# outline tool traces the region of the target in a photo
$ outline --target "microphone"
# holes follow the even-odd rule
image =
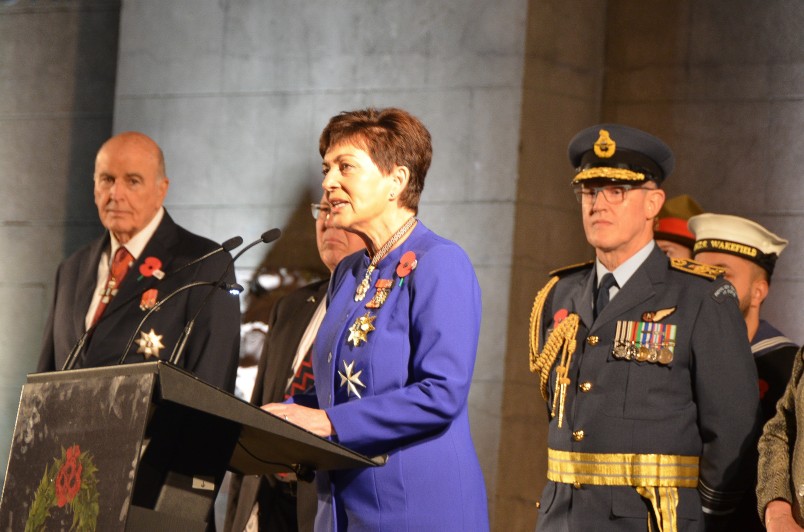
[[[103,313],[98,321],[84,332],[69,353],[61,370],[72,370],[88,339],[101,322],[107,317],[136,299],[141,298],[145,291],[133,295],[112,311]],[[164,276],[156,280],[154,286],[162,281],[165,277],[173,275],[220,252],[228,252],[242,244],[243,240],[241,236],[235,236],[225,241],[221,245],[209,252],[175,269]]]
[[[225,290],[231,294],[236,295],[243,291],[243,287],[236,283],[227,283],[220,281],[196,281],[182,286],[170,293],[165,297],[157,302],[153,307],[148,310],[139,323],[133,334],[132,334],[127,343],[118,364],[119,365],[123,364],[136,337],[151,314],[157,310],[168,301],[178,294],[189,289],[200,286],[210,286]]]
[[[270,243],[278,239],[281,235],[281,230],[277,228],[273,228],[263,233],[260,238],[252,242],[245,247],[236,254],[230,262],[230,265],[235,261],[246,251],[256,245],[260,243]]]
[[[214,255],[220,252],[228,252],[239,246],[244,242],[241,236],[235,236],[225,241],[218,247],[202,256],[195,259],[166,274],[166,276],[173,275]]]
[[[195,321],[202,310],[206,305],[215,290],[210,290],[194,315],[187,323],[179,339],[175,345],[168,362],[174,365],[178,365],[182,355],[188,338],[192,331]],[[217,282],[221,283],[229,271],[233,263],[246,251],[252,247],[260,243],[270,243],[281,237],[281,230],[277,228],[273,228],[263,233],[260,238],[252,242],[238,252],[227,265]]]

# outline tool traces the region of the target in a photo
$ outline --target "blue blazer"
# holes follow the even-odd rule
[[[371,278],[371,287],[363,301],[354,302],[355,289],[364,276],[370,260],[364,251],[345,258],[336,269],[330,289],[328,310],[314,344],[315,397],[297,396],[294,401],[325,409],[337,434],[333,439],[346,446],[367,455],[389,454],[386,466],[317,473],[319,503],[316,530],[389,530],[488,531],[487,502],[483,477],[470,434],[467,401],[475,361],[481,317],[481,293],[470,260],[459,246],[430,232],[420,221],[405,242],[381,261]],[[403,278],[396,273],[401,257],[410,250],[416,254],[417,266]],[[378,291],[375,285],[379,278],[392,284],[380,308],[366,308]],[[371,322],[363,341],[350,332],[360,317]]]

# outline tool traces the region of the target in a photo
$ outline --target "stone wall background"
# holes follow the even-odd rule
[[[307,204],[319,198],[320,167],[316,138],[329,117],[340,111],[370,105],[404,107],[420,117],[434,134],[434,156],[419,215],[427,226],[464,246],[473,261],[483,290],[484,320],[470,403],[473,431],[486,479],[494,530],[532,530],[544,474],[545,414],[534,377],[527,372],[527,324],[532,299],[550,269],[590,258],[569,184],[566,143],[579,129],[598,122],[621,121],[660,135],[676,151],[677,169],[665,185],[669,195],[690,193],[708,210],[751,217],[792,241],[779,262],[764,315],[797,342],[804,341],[799,301],[804,296],[802,183],[796,167],[804,130],[804,48],[801,33],[804,5],[782,0],[689,1],[559,0],[413,0],[403,3],[386,0],[0,0],[0,242],[6,251],[0,257],[0,365],[0,435],[0,473],[4,468],[21,383],[35,365],[57,262],[100,232],[90,193],[94,152],[111,133],[132,129],[145,131],[164,147],[171,184],[166,206],[179,223],[218,241],[240,234],[249,242],[270,227],[281,227],[285,236],[274,245],[255,248],[238,260],[238,274],[245,280],[261,261],[304,268],[317,262]]]

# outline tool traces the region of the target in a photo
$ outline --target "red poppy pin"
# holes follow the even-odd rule
[[[769,385],[767,381],[763,379],[760,378],[759,381],[760,399],[764,399],[765,396],[769,389]]]
[[[554,326],[556,326],[568,316],[568,310],[564,308],[558,309],[555,313],[553,318]]]
[[[160,280],[166,275],[161,269],[162,264],[161,260],[155,257],[146,257],[139,268],[140,274],[139,280],[145,277],[150,277],[152,276]]]
[[[410,274],[417,266],[417,260],[415,252],[411,251],[407,251],[401,258],[396,270],[396,274],[400,277],[399,285],[401,286],[404,278]]]

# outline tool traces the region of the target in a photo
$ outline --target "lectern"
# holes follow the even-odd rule
[[[204,530],[226,469],[245,474],[262,474],[293,471],[304,477],[306,471],[381,466],[385,457],[369,458],[313,434],[203,382],[184,371],[161,361],[135,364],[29,375],[22,391],[0,505],[0,530],[130,530]]]

